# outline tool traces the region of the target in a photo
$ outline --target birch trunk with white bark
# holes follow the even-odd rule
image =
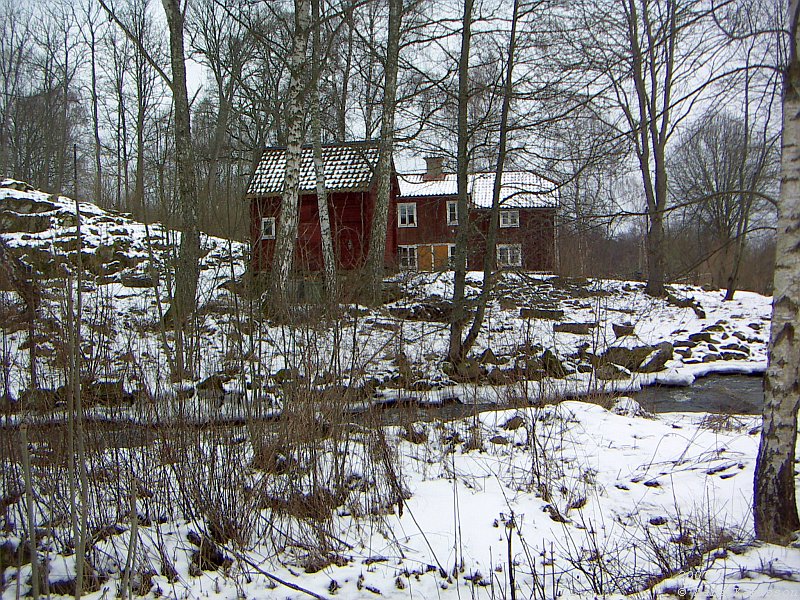
[[[312,74],[313,80],[311,114],[311,124],[313,143],[313,156],[316,184],[316,190],[324,271],[324,281],[326,293],[329,299],[333,300],[336,295],[336,267],[325,179],[321,134],[320,80],[321,74],[321,49],[320,30],[322,26],[320,12],[320,0],[312,0],[312,15],[314,22],[314,30],[312,46]]]
[[[765,381],[765,398],[761,439],[756,465],[754,489],[754,520],[756,536],[765,541],[777,543],[786,542],[794,531],[800,529],[795,490],[795,451],[797,436],[797,416],[800,405],[800,342],[798,338],[800,323],[800,61],[797,53],[800,0],[790,0],[789,5],[790,51],[788,64],[784,76],[781,168],[773,306],[768,365]]]
[[[287,142],[284,187],[281,203],[273,262],[273,290],[279,300],[285,298],[293,265],[299,222],[299,192],[302,144],[303,114],[302,94],[303,88],[303,75],[302,70],[306,62],[310,16],[310,0],[295,0],[295,29],[291,56],[289,61],[290,79],[287,107]]]

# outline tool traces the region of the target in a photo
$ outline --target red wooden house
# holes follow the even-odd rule
[[[376,172],[379,152],[376,140],[323,146],[323,163],[334,249],[339,269],[349,270],[362,266],[366,259],[377,191]],[[255,271],[269,270],[271,266],[284,181],[286,154],[285,148],[266,148],[263,153],[247,189],[246,199],[250,201],[252,252],[252,264]],[[302,147],[300,185],[300,214],[295,263],[298,268],[307,271],[321,271],[323,267],[321,239],[312,147]],[[390,216],[386,243],[385,261],[387,267],[396,266],[396,228]],[[395,213],[395,200],[398,194],[397,176],[392,172],[390,215]]]
[[[426,158],[427,168],[425,174],[399,175],[400,196],[397,200],[397,225],[398,263],[401,268],[428,270],[448,269],[451,262],[457,230],[461,225],[457,209],[458,194],[456,174],[442,172],[440,157]],[[554,267],[555,243],[555,216],[558,206],[558,199],[553,184],[529,172],[519,171],[505,171],[502,175],[500,199],[500,225],[497,237],[497,266],[518,268],[534,271],[551,271]],[[482,269],[491,207],[495,173],[470,173],[468,180],[471,230],[468,254],[468,270]]]
[[[440,158],[428,158],[426,173],[396,176],[393,171],[385,256],[385,267],[431,271],[449,269],[459,223],[456,174],[443,173]],[[376,140],[323,146],[323,163],[334,246],[339,269],[349,270],[363,266],[366,259],[377,191],[376,172],[379,152]],[[502,176],[500,222],[497,240],[497,261],[499,266],[549,272],[554,266],[555,218],[558,202],[553,184],[528,172],[507,170]],[[250,200],[252,252],[252,266],[257,271],[269,270],[271,266],[284,181],[286,153],[285,148],[266,148],[247,188],[246,199]],[[312,148],[302,148],[300,215],[295,263],[301,269],[312,273],[323,269],[320,229]],[[482,269],[495,173],[472,173],[468,180],[471,226],[468,259],[468,269]]]

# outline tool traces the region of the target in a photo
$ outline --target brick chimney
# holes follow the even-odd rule
[[[423,177],[423,181],[439,180],[444,179],[444,175],[442,165],[443,161],[443,157],[439,156],[431,156],[425,157],[426,165],[426,171]]]

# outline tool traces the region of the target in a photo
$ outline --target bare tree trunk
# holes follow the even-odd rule
[[[287,107],[287,144],[284,189],[281,204],[273,265],[273,287],[280,300],[286,293],[292,268],[299,224],[299,193],[303,120],[303,105],[302,101],[303,81],[302,71],[306,61],[310,15],[310,0],[295,0],[295,28],[292,52],[289,62],[290,78]]]
[[[90,59],[90,85],[92,125],[92,130],[94,146],[94,163],[95,167],[92,198],[95,204],[100,205],[102,201],[102,146],[100,137],[99,106],[97,67],[97,39],[99,14],[93,3],[85,3],[83,7],[86,27],[82,28],[84,40],[89,47]]]
[[[466,318],[465,296],[467,260],[467,248],[470,230],[470,221],[468,195],[469,149],[468,113],[469,89],[469,62],[473,5],[473,0],[465,0],[462,21],[462,35],[458,69],[459,79],[457,129],[457,153],[458,227],[454,255],[454,279],[453,308],[451,320],[448,355],[450,362],[455,366],[460,365],[464,357],[462,346],[463,330]]]
[[[176,350],[179,370],[185,369],[181,331],[184,321],[195,311],[199,268],[200,238],[198,227],[198,203],[192,143],[184,48],[184,12],[180,0],[162,0],[168,23],[172,74],[171,89],[173,97],[175,121],[175,154],[181,217],[181,241],[176,268],[174,297],[172,305],[174,322],[176,326]]]
[[[756,535],[764,541],[782,543],[787,541],[792,533],[800,528],[795,491],[795,450],[797,435],[797,417],[800,406],[800,344],[797,339],[797,328],[800,321],[800,214],[800,61],[798,57],[800,0],[790,0],[788,18],[790,33],[788,65],[784,75],[783,98],[783,133],[781,163],[781,184],[779,196],[776,259],[772,322],[769,349],[769,365],[766,375],[762,433],[756,465],[754,488],[754,521]]]
[[[354,34],[355,25],[353,17],[353,7],[347,9],[345,17],[347,24],[347,47],[345,63],[342,74],[341,91],[339,100],[340,104],[337,114],[337,139],[341,142],[345,140],[347,131],[347,112],[351,74],[353,63],[353,56]]]
[[[403,0],[388,0],[389,10],[387,48],[384,69],[384,91],[378,167],[378,186],[370,236],[366,278],[368,300],[374,303],[380,302],[382,294],[387,232],[391,191],[391,174],[393,149],[400,36],[403,6]]]
[[[320,95],[319,90],[321,73],[320,56],[321,49],[320,36],[320,29],[322,25],[320,17],[320,0],[312,0],[312,17],[314,21],[314,30],[312,48],[312,74],[313,80],[311,110],[311,121],[313,144],[313,153],[316,182],[316,189],[324,270],[325,288],[329,300],[334,300],[336,296],[336,267],[324,172],[321,138]]]
[[[496,241],[499,224],[501,187],[507,147],[508,122],[513,88],[513,72],[515,64],[515,54],[517,39],[516,35],[519,9],[519,0],[514,0],[510,35],[500,121],[498,153],[496,167],[489,227],[487,232],[486,249],[484,256],[484,270],[481,291],[477,302],[475,315],[461,349],[464,356],[469,352],[476,341],[483,323],[487,304],[492,285],[492,278],[496,265]]]

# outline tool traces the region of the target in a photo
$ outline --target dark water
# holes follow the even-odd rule
[[[763,402],[763,377],[744,375],[712,375],[699,378],[690,386],[683,387],[665,386],[651,386],[643,388],[640,392],[628,394],[636,400],[646,410],[653,412],[707,412],[711,413],[760,415]],[[493,404],[464,404],[453,400],[442,405],[430,406],[419,406],[412,403],[401,406],[387,406],[377,407],[372,410],[381,413],[378,420],[385,424],[409,423],[415,421],[457,420],[483,412],[508,409],[510,407]]]
[[[655,412],[702,412],[748,414],[761,414],[763,403],[763,377],[742,375],[710,375],[696,380],[690,387],[671,387],[655,386],[647,387],[633,396],[645,409]]]

